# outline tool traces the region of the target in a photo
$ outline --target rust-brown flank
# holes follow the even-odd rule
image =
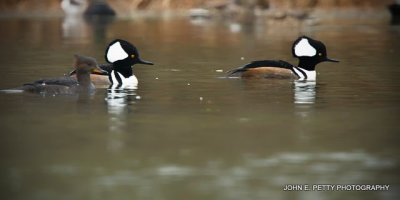
[[[295,78],[295,76],[292,72],[291,70],[282,68],[272,67],[258,67],[256,68],[251,68],[243,72],[241,76],[244,78]]]

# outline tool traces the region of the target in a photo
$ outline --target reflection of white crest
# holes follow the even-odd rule
[[[110,114],[114,114],[118,115],[123,113],[126,111],[126,107],[131,103],[139,99],[137,95],[136,94],[136,90],[134,89],[109,89],[107,93],[107,96],[106,101],[108,106],[108,110]]]
[[[311,57],[316,55],[317,51],[316,50],[313,46],[311,46],[308,40],[309,39],[303,38],[295,45],[294,49],[295,55],[299,57],[303,56],[307,56]]]
[[[137,101],[141,98],[136,95],[136,90],[120,89],[108,89],[106,99],[109,117],[109,131],[110,131],[108,143],[108,148],[112,151],[117,152],[121,150],[125,146],[125,142],[123,139],[123,135],[127,132],[126,127],[129,110],[129,106]]]
[[[62,26],[63,36],[65,38],[77,39],[81,39],[87,37],[88,37],[88,33],[87,26],[84,22],[82,16],[70,15],[66,15],[63,20]]]
[[[294,100],[295,104],[311,104],[315,103],[316,89],[316,82],[314,81],[295,81],[294,84]]]
[[[119,61],[117,60],[122,60],[128,57],[128,55],[122,47],[120,43],[121,42],[117,42],[113,44],[109,47],[109,48],[107,52],[107,57],[108,61],[113,63],[114,62]]]

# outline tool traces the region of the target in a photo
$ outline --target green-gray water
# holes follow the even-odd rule
[[[133,69],[140,82],[138,90],[123,98],[107,94],[107,88],[98,88],[94,96],[46,96],[27,94],[0,94],[0,151],[1,155],[0,174],[1,199],[183,199],[239,199],[399,199],[400,183],[399,175],[400,157],[399,139],[400,83],[400,26],[390,26],[385,22],[339,22],[293,28],[289,26],[264,26],[258,23],[244,25],[220,21],[192,22],[188,19],[153,19],[117,20],[105,27],[90,25],[82,21],[72,26],[65,24],[61,18],[2,18],[0,34],[0,88],[11,88],[40,78],[61,76],[71,70],[72,54],[79,53],[95,57],[102,63],[104,50],[108,42],[116,38],[126,39],[138,46],[142,58],[154,62],[154,66],[138,65]],[[256,59],[280,59],[298,63],[292,58],[290,46],[295,38],[304,34],[322,41],[327,45],[328,55],[341,61],[340,63],[323,63],[318,66],[317,84],[306,85],[287,80],[248,80],[223,78],[228,70]],[[389,184],[391,190],[376,192],[355,191],[345,192],[284,192],[283,187],[287,184]]]

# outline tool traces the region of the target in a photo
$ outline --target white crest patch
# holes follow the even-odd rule
[[[303,56],[307,56],[311,57],[316,55],[317,51],[316,50],[313,46],[311,46],[308,40],[309,39],[303,38],[295,45],[294,49],[295,55],[299,57]]]
[[[128,55],[124,50],[121,45],[120,42],[115,42],[117,43],[112,44],[109,48],[106,55],[108,60],[108,61],[112,62],[112,63],[119,60],[122,60],[128,57]]]

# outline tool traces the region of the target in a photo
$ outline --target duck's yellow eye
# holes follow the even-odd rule
[[[320,56],[322,56],[322,53],[317,54]]]
[[[135,55],[133,54],[132,53],[131,58],[135,58]]]

